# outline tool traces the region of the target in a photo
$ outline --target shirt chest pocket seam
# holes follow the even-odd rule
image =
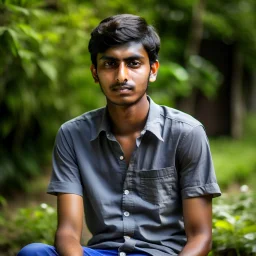
[[[174,167],[165,167],[167,168],[149,170],[147,171],[143,170],[139,171],[140,184],[139,189],[139,193],[142,199],[146,201],[154,204],[158,204],[167,202],[171,201],[172,187],[173,182],[175,181],[174,174]]]

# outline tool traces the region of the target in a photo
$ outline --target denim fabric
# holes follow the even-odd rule
[[[34,243],[26,246],[16,255],[19,256],[58,256],[58,254],[53,246],[48,245],[40,243]],[[136,256],[145,256],[149,254],[141,253],[130,253],[118,252],[118,250],[108,250],[92,249],[85,247],[83,247],[84,254],[82,255],[87,256]]]

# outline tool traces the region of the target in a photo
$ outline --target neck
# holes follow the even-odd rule
[[[147,99],[146,94],[140,101],[135,104],[131,105],[124,106],[120,106],[109,103],[107,105],[108,110],[112,125],[112,132],[116,135],[121,135],[119,136],[126,135],[130,135],[141,131],[144,127],[146,122],[149,109],[149,103]]]

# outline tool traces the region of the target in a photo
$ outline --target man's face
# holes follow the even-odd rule
[[[126,44],[110,48],[103,53],[99,53],[97,56],[97,67],[91,66],[92,74],[96,82],[99,82],[102,90],[107,99],[108,104],[112,104],[116,105],[125,106],[133,104],[139,101],[144,95],[145,97],[149,81],[151,82],[155,81],[158,68],[158,62],[156,62],[150,66],[148,54],[141,43],[132,42]]]

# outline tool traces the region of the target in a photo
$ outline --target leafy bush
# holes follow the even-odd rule
[[[34,242],[39,242],[43,243],[52,244],[54,240],[54,236],[56,228],[57,222],[57,216],[56,209],[44,203],[39,206],[26,208],[21,208],[16,212],[14,217],[6,217],[6,219],[2,218],[2,220],[0,223],[0,256],[1,252],[5,252],[5,255],[13,255],[23,247],[27,244]]]
[[[241,187],[242,193],[240,194],[231,196],[225,193],[222,197],[215,199],[213,210],[213,248],[212,255],[226,255],[229,251],[229,255],[256,255],[256,225],[255,221],[256,211],[256,195],[250,192],[247,192],[248,187],[245,185]]]
[[[42,171],[41,165],[48,164],[55,135],[61,123],[101,104],[103,98],[98,87],[94,86],[86,86],[93,83],[89,70],[90,60],[87,48],[87,43],[92,26],[99,21],[93,17],[92,8],[84,4],[78,5],[72,1],[56,6],[55,11],[49,11],[46,1],[29,0],[17,1],[5,0],[0,2],[0,114],[1,118],[0,135],[0,193],[7,194],[14,189],[24,189],[28,183],[28,178],[34,177]]]

